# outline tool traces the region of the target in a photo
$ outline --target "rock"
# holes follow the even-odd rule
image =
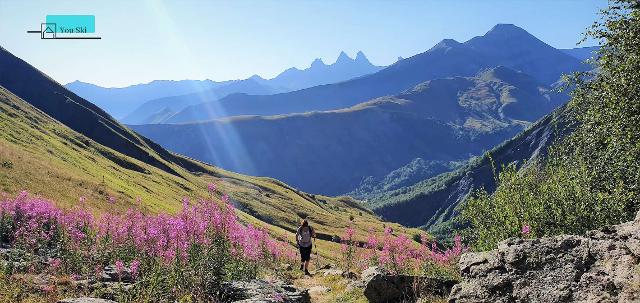
[[[449,302],[540,302],[640,302],[640,212],[635,221],[591,231],[584,236],[567,235],[528,240],[518,239],[508,239],[498,244],[498,248],[488,252],[462,254],[459,264],[463,281],[454,287],[449,296]]]
[[[105,267],[99,279],[103,282],[125,282],[127,283],[132,282],[132,278],[130,270],[126,266],[119,274],[114,265],[110,265]]]
[[[330,275],[342,276],[344,273],[344,271],[337,269],[327,269],[323,274],[323,276],[332,276]]]
[[[363,271],[361,280],[364,287],[364,296],[372,303],[398,302],[415,301],[418,297],[427,296],[442,296],[448,294],[457,281],[449,280],[444,280],[428,277],[387,274],[375,267]]]
[[[116,303],[115,301],[103,299],[86,297],[83,297],[79,298],[69,298],[58,301],[58,303]]]
[[[280,281],[272,282],[261,280],[252,280],[250,281],[241,281],[227,282],[223,283],[223,290],[221,295],[224,302],[240,302],[244,303],[273,302],[304,303],[309,303],[310,301],[308,290],[300,290],[293,286]]]

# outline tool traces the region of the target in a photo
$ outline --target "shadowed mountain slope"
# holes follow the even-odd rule
[[[274,116],[243,116],[216,120],[203,123],[148,125],[132,126],[135,130],[151,138],[171,150],[232,170],[253,175],[275,177],[305,190],[327,194],[339,194],[351,191],[367,176],[382,176],[418,157],[428,160],[450,161],[464,159],[487,150],[519,132],[529,124],[564,102],[564,98],[551,93],[548,88],[539,84],[531,77],[503,66],[481,72],[477,77],[460,77],[430,80],[396,96],[378,98],[343,110]]]
[[[515,162],[518,167],[545,155],[549,147],[558,139],[570,132],[570,115],[567,107],[563,106],[540,120],[523,132],[493,149],[481,157],[473,159],[467,165],[452,172],[446,173],[424,180],[413,185],[388,191],[358,196],[367,200],[367,205],[386,219],[410,226],[422,226],[431,227],[448,222],[454,217],[457,208],[475,189],[484,188],[489,192],[493,192],[496,186],[495,175],[504,165]]]

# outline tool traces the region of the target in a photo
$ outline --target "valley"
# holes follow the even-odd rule
[[[630,302],[640,301],[640,204],[639,133],[640,7],[633,0],[592,1],[578,7],[567,1],[481,4],[398,2],[289,3],[285,1],[177,2],[131,3],[116,15],[109,4],[83,3],[101,39],[85,39],[68,31],[63,39],[2,31],[0,48],[0,302],[24,303],[213,302],[361,303]],[[20,4],[0,1],[0,25],[29,15]],[[82,61],[46,61],[42,49],[55,54],[82,48]],[[136,36],[117,36],[118,28],[133,21],[148,25]]]

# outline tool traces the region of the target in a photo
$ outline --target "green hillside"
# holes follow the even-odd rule
[[[198,169],[197,173],[191,172],[173,163],[166,162],[167,166],[179,174],[172,174],[103,146],[63,125],[0,86],[0,191],[13,195],[22,190],[53,200],[60,206],[69,208],[77,204],[80,196],[86,197],[88,205],[96,212],[123,212],[130,207],[136,207],[136,198],[141,197],[144,211],[151,213],[167,212],[172,213],[179,209],[181,199],[186,196],[194,198],[207,196],[207,185],[214,182],[222,192],[228,193],[239,210],[242,220],[266,227],[276,234],[283,235],[295,229],[301,216],[308,215],[323,239],[328,239],[334,235],[340,235],[353,217],[357,236],[363,239],[370,227],[383,234],[383,223],[377,217],[348,198],[332,198],[305,194],[273,179],[250,177],[229,172],[180,157],[182,162]],[[332,257],[337,244],[321,240],[320,249],[328,257]],[[409,231],[396,224],[385,223],[400,232]],[[115,197],[115,204],[108,202],[109,197]],[[291,234],[288,241],[294,241]]]

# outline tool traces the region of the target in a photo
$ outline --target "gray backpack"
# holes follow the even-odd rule
[[[308,247],[312,245],[312,238],[313,228],[310,226],[306,227],[308,228],[302,227],[301,226],[298,230],[299,238],[299,245],[303,247]]]

